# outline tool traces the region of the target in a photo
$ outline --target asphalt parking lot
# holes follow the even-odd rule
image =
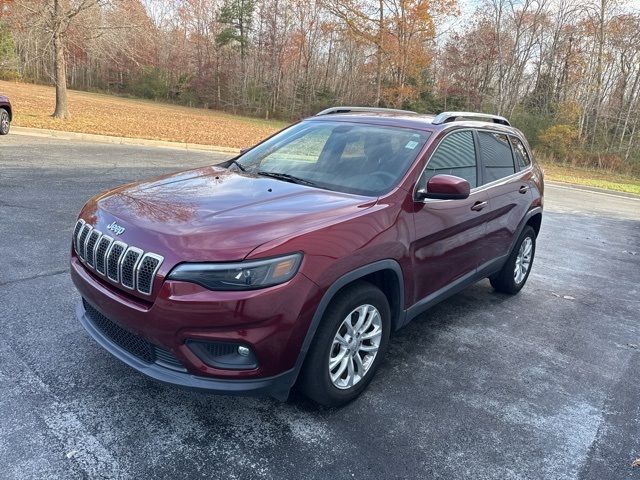
[[[223,397],[185,391],[151,381],[117,361],[87,336],[73,315],[78,297],[68,274],[69,241],[78,211],[87,199],[100,190],[145,177],[223,160],[224,156],[167,149],[83,143],[16,135],[0,139],[0,477],[9,479],[154,478],[430,479],[640,479],[640,469],[630,465],[640,452],[640,199],[549,185],[536,260],[527,286],[516,298],[495,294],[485,280],[432,309],[393,337],[386,361],[362,398],[339,410],[319,410],[295,394],[286,404],[266,398]]]

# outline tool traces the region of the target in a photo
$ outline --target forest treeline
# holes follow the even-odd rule
[[[55,84],[61,96],[63,87],[118,93],[269,118],[296,119],[336,104],[385,106],[434,113],[446,110],[471,110],[502,114],[525,132],[538,153],[561,162],[640,174],[640,11],[635,0],[483,0],[461,5],[451,0],[0,0],[0,77]],[[67,105],[58,105],[55,116],[65,117]]]

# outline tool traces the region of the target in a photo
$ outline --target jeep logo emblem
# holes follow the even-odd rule
[[[118,236],[125,232],[125,228],[119,225],[114,221],[115,222],[113,222],[107,226],[107,229],[114,233],[114,234]]]

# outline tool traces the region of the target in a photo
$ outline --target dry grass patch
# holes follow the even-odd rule
[[[108,95],[74,91],[69,91],[69,98],[71,119],[66,121],[51,118],[55,103],[55,91],[52,87],[12,82],[0,81],[0,91],[10,97],[14,111],[14,125],[26,127],[134,138],[184,142],[238,148],[253,145],[286,125],[282,122],[261,120],[233,115],[217,111],[164,104],[146,100],[131,99]]]
[[[543,168],[545,172],[545,179],[555,181],[601,188],[640,195],[640,178],[638,177],[616,173],[612,173],[562,165],[551,163],[543,163]]]

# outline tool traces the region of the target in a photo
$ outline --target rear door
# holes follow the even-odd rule
[[[522,145],[516,137],[500,132],[488,130],[477,130],[481,175],[482,189],[487,193],[489,205],[488,212],[486,249],[482,253],[480,266],[507,255],[519,225],[526,213],[531,202],[530,181],[531,175],[530,160],[527,166],[525,158],[519,158],[523,152],[519,149],[516,156],[512,145]]]
[[[470,183],[471,193],[467,199],[459,200],[438,200],[426,199],[423,204],[416,203],[414,218],[416,235],[411,247],[413,259],[413,269],[414,301],[418,301],[455,281],[466,274],[475,272],[485,235],[485,216],[487,195],[485,191],[477,191],[479,173],[476,155],[476,146],[472,129],[454,131],[445,135],[439,142],[419,180],[416,189],[423,188],[431,177],[437,174],[454,175],[465,179]]]

